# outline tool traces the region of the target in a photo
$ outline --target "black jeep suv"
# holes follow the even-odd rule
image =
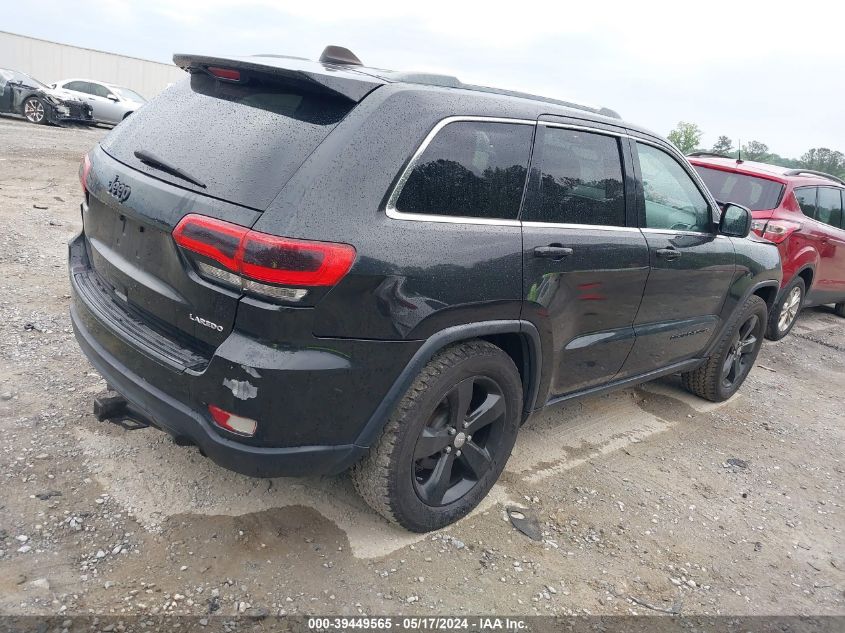
[[[319,62],[274,55],[226,59],[178,54],[173,60],[190,74],[111,132],[82,162],[83,232],[70,243],[71,315],[80,346],[126,407],[122,414],[145,420],[228,468],[253,476],[351,473],[359,491],[375,510],[412,531],[434,530],[467,514],[486,495],[506,464],[522,422],[546,405],[679,372],[687,389],[710,400],[724,400],[736,391],[754,364],[781,274],[777,248],[747,237],[751,218],[745,208],[715,202],[684,157],[663,139],[620,120],[615,112],[466,84],[449,77],[366,69],[348,50],[329,47]]]

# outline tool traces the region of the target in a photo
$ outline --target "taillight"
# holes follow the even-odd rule
[[[760,237],[763,237],[765,229],[766,224],[767,220],[753,220],[751,224],[751,231]]]
[[[174,240],[183,249],[202,258],[193,260],[202,277],[238,286],[244,291],[289,301],[299,301],[308,293],[307,287],[334,286],[345,276],[353,264],[356,253],[354,247],[344,244],[293,239],[265,234],[224,221],[191,213],[182,219],[173,231]]]
[[[236,415],[226,411],[214,405],[208,405],[208,409],[215,424],[220,427],[232,433],[243,436],[250,437],[255,434],[257,427],[257,422],[252,419]]]
[[[240,81],[241,77],[240,71],[233,69],[217,67],[207,67],[208,72],[216,78],[231,81]]]
[[[89,155],[86,153],[83,158],[80,164],[79,173],[79,177],[80,181],[83,191],[83,193],[87,193],[87,181],[91,166]]]
[[[769,220],[762,234],[762,237],[776,244],[783,242],[793,233],[801,228],[801,223],[784,220]]]

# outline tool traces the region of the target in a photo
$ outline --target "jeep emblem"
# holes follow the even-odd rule
[[[112,181],[108,182],[107,188],[108,192],[120,202],[123,203],[131,196],[131,186],[123,182],[119,181],[119,177],[117,174]]]

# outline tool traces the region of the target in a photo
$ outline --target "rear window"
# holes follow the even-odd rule
[[[516,124],[472,121],[450,123],[439,132],[415,162],[395,205],[398,211],[407,213],[499,219],[517,219],[526,177],[534,126]]]
[[[773,209],[778,206],[784,188],[782,184],[762,178],[699,166],[693,165],[715,198],[721,202],[733,202],[746,207],[753,211]]]
[[[102,143],[103,149],[117,160],[155,177],[189,189],[259,210],[265,209],[308,156],[325,138],[355,104],[339,97],[309,92],[300,87],[253,79],[246,85],[221,82],[207,75],[198,73],[173,86],[133,114],[110,134]],[[134,156],[135,150],[145,150],[178,168],[206,185],[205,189],[146,165]]]

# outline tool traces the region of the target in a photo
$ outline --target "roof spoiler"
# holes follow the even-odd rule
[[[792,169],[784,172],[784,175],[789,176],[811,175],[828,179],[840,184],[845,185],[845,180],[833,175],[820,171],[808,169]]]
[[[313,90],[339,96],[358,103],[370,92],[386,82],[377,78],[350,70],[328,70],[320,63],[292,57],[271,56],[257,57],[233,57],[229,58],[186,54],[174,54],[173,63],[189,73],[201,72],[211,74],[208,68],[214,68],[217,77],[220,68],[247,72],[305,84]]]

